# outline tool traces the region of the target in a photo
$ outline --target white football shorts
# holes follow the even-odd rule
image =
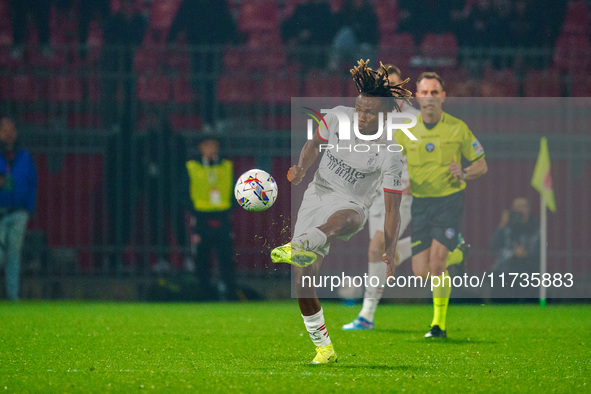
[[[331,215],[338,211],[342,210],[351,209],[357,211],[361,216],[362,221],[358,229],[349,234],[343,235],[337,238],[347,241],[354,235],[363,229],[368,217],[368,211],[366,207],[361,204],[351,200],[342,194],[338,194],[331,190],[320,186],[312,182],[308,187],[304,195],[302,203],[299,209],[293,236],[301,234],[311,227],[317,227],[325,223]],[[319,255],[326,256],[330,248],[330,242],[316,251]]]

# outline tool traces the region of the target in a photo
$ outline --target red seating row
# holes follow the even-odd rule
[[[99,102],[99,84],[96,77],[84,80],[69,75],[59,75],[46,78],[35,78],[29,75],[18,74],[10,77],[6,76],[0,77],[0,99],[16,102],[31,103],[46,100],[51,103],[65,103],[84,102],[86,96],[92,102]],[[137,97],[140,102],[155,103],[167,103],[171,101],[179,105],[194,103],[197,98],[187,78],[179,77],[172,79],[162,75],[151,75],[145,74],[138,77],[137,84]]]
[[[355,94],[355,88],[351,81],[319,70],[312,70],[301,84],[295,74],[269,75],[258,81],[248,74],[223,75],[218,82],[218,98],[222,103],[239,104],[289,105],[292,97],[347,97]],[[521,86],[525,97],[558,97],[568,94],[578,97],[591,95],[591,77],[584,74],[566,79],[556,70],[530,71],[522,82],[518,81],[513,71],[507,69],[499,71],[487,70],[482,81],[477,81],[478,85],[476,90],[472,89],[469,93],[478,96],[517,97]],[[0,77],[0,99],[16,102],[31,103],[45,100],[51,103],[73,103],[87,101],[98,103],[100,86],[96,77],[83,80],[69,75],[59,75],[46,78],[35,78],[29,75],[18,74],[10,77]],[[141,74],[137,80],[137,99],[142,103],[189,105],[194,104],[198,98],[187,78],[181,76],[173,78],[160,74]],[[455,70],[453,74],[444,75],[450,94],[460,95],[455,91],[461,85],[471,81]]]

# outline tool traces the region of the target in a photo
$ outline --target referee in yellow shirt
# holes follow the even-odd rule
[[[445,100],[444,82],[438,74],[433,72],[426,72],[421,74],[417,80],[417,90],[416,95],[421,114],[417,118],[417,125],[411,130],[417,141],[410,140],[401,130],[395,133],[396,142],[402,145],[407,159],[413,201],[411,209],[412,216],[411,227],[412,266],[414,274],[425,278],[429,275],[439,277],[441,285],[433,288],[434,315],[430,330],[424,338],[446,338],[446,316],[451,290],[451,285],[446,268],[446,260],[449,252],[455,249],[460,241],[458,237],[463,217],[466,184],[470,181],[478,178],[487,172],[484,150],[481,144],[464,122],[442,111],[442,105]],[[467,168],[461,168],[461,162],[462,156],[472,163]]]

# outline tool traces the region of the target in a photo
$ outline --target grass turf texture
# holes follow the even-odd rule
[[[339,358],[339,363],[321,366],[308,365],[315,352],[294,302],[230,304],[140,304],[45,302],[0,303],[0,392],[131,392],[143,389],[162,391],[285,391],[318,392],[343,390],[433,392],[475,391],[578,392],[591,390],[591,341],[590,336],[591,308],[587,305],[551,305],[543,309],[534,305],[451,305],[448,314],[448,340],[425,340],[422,335],[428,330],[432,309],[429,305],[384,305],[377,310],[375,331],[342,332],[339,327],[355,318],[359,306],[349,307],[334,303],[324,303],[326,321]]]

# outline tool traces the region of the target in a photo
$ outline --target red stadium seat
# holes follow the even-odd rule
[[[297,7],[299,5],[307,2],[309,0],[285,0],[284,8],[283,9],[282,14],[282,18],[285,19],[289,18],[293,13],[293,12]]]
[[[395,33],[397,28],[399,12],[398,14],[398,4],[396,0],[376,0],[374,7],[378,19],[380,35],[380,40],[387,44],[387,41],[383,41],[386,37]]]
[[[237,75],[235,74],[231,75],[223,75],[218,82],[218,101],[227,104],[251,104],[255,103],[257,95],[257,86],[251,75]]]
[[[180,50],[175,50],[171,51],[167,51],[165,58],[166,66],[170,69],[176,72],[185,73],[185,74],[191,72],[191,62],[188,51]]]
[[[171,96],[171,82],[169,78],[162,75],[144,74],[139,77],[137,83],[137,92],[138,100],[142,102],[161,104],[168,102]]]
[[[484,74],[483,80],[481,81],[480,96],[487,97],[517,97],[519,92],[519,86],[517,82],[514,70],[510,69],[497,70],[487,69]]]
[[[591,76],[587,75],[581,75],[572,77],[572,88],[569,96],[576,97],[591,97]]]
[[[441,60],[446,62],[449,61],[449,66],[455,65],[457,60],[458,46],[457,40],[454,34],[450,33],[449,33],[439,35],[431,34],[426,34],[420,46],[423,56],[428,58]]]
[[[291,105],[291,97],[299,97],[299,82],[296,75],[292,75],[288,74],[280,77],[275,76],[271,76],[262,80],[262,85],[261,103],[265,104],[276,105]]]
[[[58,75],[59,76],[54,76],[49,79],[49,87],[47,97],[50,102],[62,103],[65,102],[77,102],[82,101],[83,95],[83,91],[82,82],[74,76]]]
[[[69,128],[77,129],[96,128],[100,127],[99,117],[97,113],[87,112],[83,112],[76,111],[68,113],[67,118],[67,124]]]
[[[589,42],[589,37],[580,35],[565,35],[563,34],[557,39],[554,50],[553,59],[554,65],[561,71],[572,74],[580,74],[588,71],[591,64],[591,45]]]
[[[238,21],[238,29],[244,32],[259,31],[267,31],[278,30],[279,26],[278,14],[279,12],[277,2],[264,0],[242,0]]]
[[[585,1],[580,0],[578,1],[570,1],[567,6],[567,10],[562,29],[563,33],[567,34],[584,35],[588,35],[590,28],[590,20],[589,9]]]
[[[385,63],[389,63],[394,64],[401,69],[402,73],[407,73],[412,57],[416,55],[417,48],[414,42],[412,35],[408,34],[391,34],[386,36],[381,36],[381,43],[379,50],[378,59]]]
[[[337,76],[327,75],[319,70],[311,70],[308,74],[304,86],[304,97],[341,97],[345,94],[344,89],[344,80]]]
[[[16,102],[38,102],[44,95],[43,84],[38,80],[28,75],[17,74],[19,75],[11,76],[7,82],[8,90],[7,98]]]
[[[532,71],[528,72],[524,85],[524,92],[526,97],[561,97],[563,94],[563,85],[561,76],[556,70],[544,70],[542,71]]]
[[[286,56],[282,47],[274,47],[272,48],[263,48],[251,49],[245,54],[244,63],[244,67],[249,70],[258,71],[264,70],[267,71],[278,71],[284,68],[286,64]]]
[[[160,67],[159,60],[162,54],[158,49],[154,48],[145,48],[145,47],[137,50],[134,57],[134,65],[135,71],[139,73],[148,72],[153,72],[157,71]]]
[[[202,120],[200,116],[192,114],[172,114],[170,117],[170,122],[173,130],[200,130],[202,127]]]
[[[169,30],[180,6],[183,0],[153,0],[152,5],[150,10],[149,29],[157,31],[160,33],[162,39],[165,40],[168,35]]]
[[[178,76],[173,81],[173,101],[177,104],[190,104],[195,102],[196,96],[193,91],[188,77],[182,77]]]

